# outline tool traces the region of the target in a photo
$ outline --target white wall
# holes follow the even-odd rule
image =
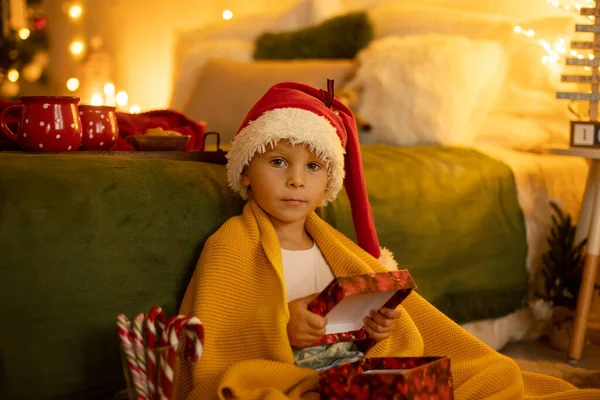
[[[139,104],[143,109],[165,107],[168,103],[171,87],[171,74],[172,68],[171,55],[176,31],[198,27],[220,18],[223,9],[228,8],[234,12],[234,17],[260,12],[261,10],[282,11],[294,4],[297,0],[171,0],[80,0],[85,9],[85,23],[78,28],[69,23],[58,1],[46,0],[54,56],[51,65],[54,82],[53,91],[58,94],[66,94],[64,83],[72,75],[77,64],[69,60],[67,47],[73,35],[82,30],[88,38],[96,34],[103,36],[105,47],[112,56],[114,63],[113,77],[118,88],[125,90],[130,94],[130,103]],[[556,13],[555,9],[544,0],[499,0],[490,2],[486,0],[411,0],[453,5],[478,11],[493,12],[520,18],[538,17]],[[381,0],[340,0],[347,9],[356,9],[377,3]],[[334,0],[317,0],[322,1],[338,1]]]

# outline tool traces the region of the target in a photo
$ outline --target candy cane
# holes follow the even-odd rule
[[[203,352],[204,334],[203,326],[200,320],[196,317],[190,318],[185,325],[188,340],[187,342],[185,355],[187,359],[194,362],[198,361],[201,357]]]
[[[131,325],[125,314],[120,314],[117,318],[117,330],[121,341],[122,347],[126,357],[128,366],[131,373],[135,389],[137,400],[146,400],[147,398],[146,388],[144,386],[138,369],[134,347],[131,341],[131,333],[130,329]]]
[[[169,400],[171,399],[174,370],[175,353],[173,350],[172,346],[168,346],[165,356],[161,357],[160,362],[160,366],[158,382],[158,392],[161,400]],[[189,317],[185,317],[180,314],[169,319],[165,329],[162,331],[161,340],[161,347],[169,345],[169,337],[173,327],[178,321]]]
[[[135,317],[133,325],[132,336],[135,354],[141,381],[143,385],[147,388],[148,384],[148,377],[146,367],[146,360],[142,328],[146,316],[144,313],[140,313]]]
[[[160,360],[160,355],[155,352],[156,348],[156,342],[158,335],[156,327],[158,325],[162,334],[166,327],[166,319],[163,310],[159,307],[154,306],[150,311],[146,323],[148,353],[147,358],[148,363],[147,367],[148,375],[148,387],[149,399],[154,400],[157,398],[157,378],[158,380],[157,355]],[[159,348],[161,341],[159,338]]]

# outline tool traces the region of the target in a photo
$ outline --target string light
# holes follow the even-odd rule
[[[79,40],[75,40],[70,44],[69,49],[71,53],[75,56],[80,56],[83,52],[85,48],[85,46],[83,42]]]
[[[29,38],[31,32],[30,30],[26,28],[23,28],[18,31],[18,33],[19,37],[23,40],[25,40]]]
[[[231,10],[230,10],[227,9],[222,12],[222,18],[225,20],[230,20],[233,16],[233,14]]]
[[[20,75],[18,71],[15,69],[10,69],[7,74],[7,77],[9,81],[14,83],[18,81]]]
[[[103,90],[105,95],[109,96],[114,94],[115,92],[115,86],[114,84],[109,82],[110,83],[105,84]]]
[[[127,93],[123,91],[119,91],[116,95],[115,101],[119,107],[123,107],[127,106],[128,101],[128,97]]]
[[[97,93],[96,93],[92,95],[91,100],[91,104],[95,106],[99,106],[103,105],[103,98],[101,94]]]
[[[68,11],[70,17],[75,20],[79,19],[81,17],[83,10],[83,9],[79,4],[75,4],[71,6]]]
[[[576,13],[579,15],[579,12],[582,7],[590,6],[593,4],[593,0],[578,0],[577,4],[572,5],[568,4],[562,4],[558,1],[554,0],[546,0],[546,2],[550,4],[556,8]]]
[[[542,56],[541,61],[544,64],[556,64],[562,62],[561,58],[567,55],[581,59],[588,57],[589,59],[593,59],[593,55],[589,54],[584,54],[572,49],[568,50],[567,47],[568,40],[564,37],[556,39],[553,43],[543,40],[539,40],[538,43],[544,48],[546,55]],[[575,13],[579,16],[593,21],[596,17],[592,16],[580,16],[580,9],[594,6],[594,0],[579,0],[574,4],[564,4],[556,0],[546,0],[547,3],[558,9]],[[517,34],[526,36],[533,39],[536,36],[535,31],[531,29],[527,30],[520,26],[515,26],[513,30]]]
[[[78,79],[74,77],[68,79],[66,83],[67,89],[72,92],[77,90],[79,87],[80,83]]]

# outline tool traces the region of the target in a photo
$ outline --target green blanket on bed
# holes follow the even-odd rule
[[[205,241],[225,220],[241,211],[242,203],[228,191],[224,166],[192,162],[106,156],[70,155],[28,155],[0,153],[0,378],[0,398],[109,398],[123,383],[115,324],[116,314],[123,312],[131,316],[160,304],[169,315],[175,312]],[[472,150],[432,147],[402,148],[366,145],[363,150],[367,181],[381,243],[392,250],[400,264],[409,268],[419,287],[418,291],[456,321],[498,317],[518,308],[527,284],[525,265],[526,247],[523,217],[517,203],[512,173],[505,165]],[[346,196],[342,196],[333,206],[326,208],[324,217],[346,234],[353,235]]]
[[[452,319],[459,323],[502,316],[520,308],[527,290],[526,252],[527,247],[523,214],[517,202],[516,189],[512,173],[506,165],[474,150],[457,148],[423,147],[402,148],[379,145],[375,146],[363,146],[363,161],[369,195],[381,246],[389,248],[394,254],[400,268],[409,269],[417,284],[419,293]],[[347,236],[355,239],[348,200],[344,193],[321,214],[324,218]]]

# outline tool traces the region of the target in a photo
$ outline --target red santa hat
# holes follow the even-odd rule
[[[333,80],[327,80],[328,91],[321,90],[302,84],[291,82],[285,82],[275,85],[253,106],[242,123],[228,153],[227,174],[230,187],[244,199],[248,198],[247,188],[241,184],[242,172],[256,153],[263,153],[270,144],[274,146],[281,140],[286,140],[293,144],[303,144],[316,152],[317,156],[326,163],[329,179],[326,203],[335,199],[343,185],[349,198],[354,226],[359,246],[376,258],[380,258],[381,252],[367,193],[356,123],[352,112],[334,96]]]

